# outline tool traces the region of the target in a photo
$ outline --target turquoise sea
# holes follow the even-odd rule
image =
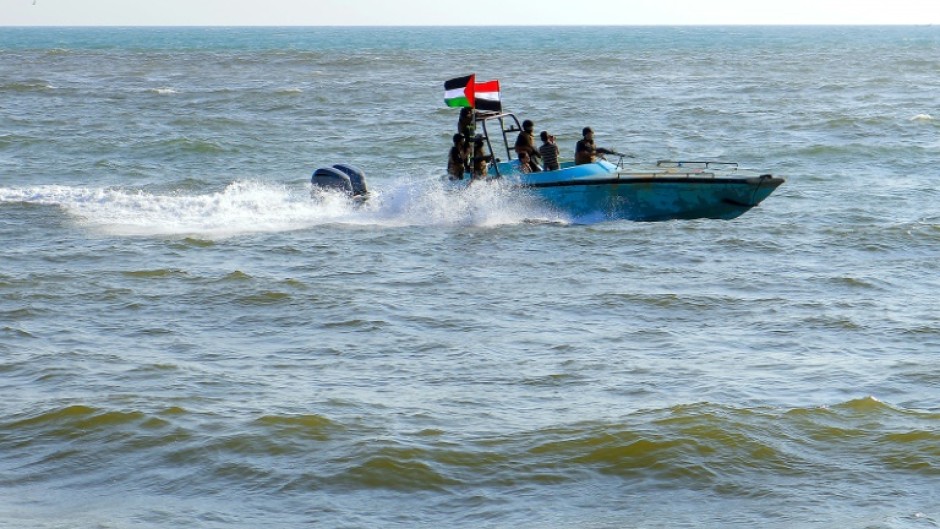
[[[940,27],[502,27],[480,28],[0,28],[0,528],[610,528],[929,529],[940,523]],[[457,115],[443,105],[443,80],[471,73],[501,82],[503,106],[555,134],[568,157],[583,126],[594,127],[599,144],[631,153],[640,161],[667,159],[729,160],[788,179],[762,206],[733,221],[609,222],[572,218],[491,184],[451,193],[440,184]],[[350,162],[364,169],[375,197],[360,209],[339,197],[311,197],[309,179],[315,167]]]

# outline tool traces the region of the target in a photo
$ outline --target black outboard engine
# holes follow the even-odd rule
[[[354,166],[346,164],[336,164],[332,167],[342,172],[348,176],[353,189],[352,196],[363,196],[368,195],[368,192],[363,171]]]
[[[360,200],[367,198],[368,194],[364,173],[356,167],[344,164],[336,164],[331,167],[324,167],[316,169],[313,174],[311,180],[314,187],[326,190],[339,191],[353,198]]]

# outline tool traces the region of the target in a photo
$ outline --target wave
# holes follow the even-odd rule
[[[256,418],[226,417],[174,407],[155,411],[108,409],[78,404],[0,420],[0,450],[8,454],[30,454],[24,467],[14,471],[50,478],[66,475],[69,468],[108,473],[115,457],[162,459],[181,478],[164,486],[182,488],[222,482],[254,489],[272,487],[272,491],[333,488],[437,491],[470,486],[513,487],[580,482],[590,476],[649,483],[668,488],[710,489],[745,497],[768,494],[794,480],[811,484],[824,475],[829,479],[879,480],[891,473],[924,478],[940,475],[940,413],[903,409],[868,396],[835,405],[792,409],[741,408],[705,402],[634,412],[619,419],[588,421],[529,430],[482,434],[442,430],[390,431],[384,418],[337,418],[322,414],[265,414]]]
[[[38,92],[44,92],[56,89],[52,84],[44,80],[36,79],[31,80],[25,80],[8,82],[0,84],[0,93],[5,92],[21,93]]]
[[[119,188],[90,188],[54,185],[17,188],[0,188],[0,204],[18,203],[58,206],[85,228],[114,236],[172,236],[215,239],[247,234],[296,231],[326,225],[377,225],[391,227],[420,226],[492,226],[527,223],[532,221],[565,222],[564,218],[535,204],[516,192],[511,192],[498,184],[476,185],[460,193],[450,192],[439,182],[431,180],[408,180],[381,188],[373,187],[373,198],[360,207],[342,195],[327,193],[311,193],[309,184],[291,186],[259,181],[234,181],[220,191],[193,195],[191,189],[158,193]]]
[[[150,146],[155,150],[178,153],[180,152],[200,155],[224,153],[233,149],[231,148],[212,141],[206,140],[194,139],[187,137],[174,137],[163,139],[154,143]]]

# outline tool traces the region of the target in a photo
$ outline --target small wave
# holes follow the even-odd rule
[[[146,423],[153,426],[155,421],[162,423],[162,420],[152,417],[148,418],[145,414],[138,411],[122,411],[104,410],[84,405],[73,405],[42,413],[36,416],[18,421],[6,426],[12,431],[38,428],[49,434],[62,437],[77,437],[94,430],[109,430],[129,424],[139,424]]]
[[[400,457],[394,454],[373,457],[331,478],[336,484],[353,486],[357,488],[378,488],[405,491],[418,491],[439,490],[451,485],[457,485],[459,481],[447,478],[427,463],[407,457]]]
[[[42,80],[25,80],[21,81],[16,81],[0,84],[0,92],[16,92],[20,93],[37,92],[43,92],[55,89],[55,87],[46,81]]]
[[[226,148],[216,142],[189,138],[185,137],[178,137],[163,140],[155,144],[161,148],[165,148],[173,152],[186,152],[196,154],[213,154],[226,152]]]
[[[333,429],[339,427],[336,423],[323,415],[311,414],[304,415],[265,415],[256,420],[256,423],[273,429],[280,432],[289,433],[299,433],[302,435],[306,435],[312,432],[316,432],[315,437],[319,437],[322,432],[328,429]]]
[[[292,300],[290,294],[282,292],[266,291],[241,297],[237,300],[244,305],[254,305],[259,306],[268,305],[272,305]]]
[[[171,95],[178,94],[178,90],[168,87],[161,87],[159,88],[153,88],[149,90],[149,92],[160,95]]]
[[[894,411],[894,408],[873,396],[869,396],[845,402],[833,407],[833,409],[840,410],[846,410],[864,414],[868,414]]]
[[[9,334],[9,335],[17,338],[34,339],[39,337],[27,331],[22,329],[9,326],[5,326],[0,328],[0,332]],[[0,368],[0,372],[4,369]]]
[[[44,140],[37,136],[32,136],[13,134],[0,134],[0,148],[6,148],[12,146],[24,147],[33,145],[42,144]],[[20,165],[19,160],[15,157],[7,158],[0,158],[0,163],[3,163],[7,165]]]
[[[12,429],[20,428],[30,426],[71,421],[75,419],[92,415],[98,411],[96,408],[82,405],[74,405],[42,413],[33,417],[15,422],[7,426]]]
[[[253,278],[248,274],[238,270],[237,270],[226,275],[223,279],[225,281],[230,281],[241,282],[250,280]]]
[[[154,269],[152,270],[128,271],[123,273],[125,276],[135,278],[158,278],[181,277],[185,277],[188,275],[185,271],[174,269]]]
[[[911,120],[909,121],[922,122],[927,122],[934,121],[934,117],[929,114],[918,114],[909,119]]]
[[[25,320],[36,317],[40,317],[43,315],[48,314],[49,310],[47,309],[28,307],[11,310],[0,311],[0,320],[12,321]]]

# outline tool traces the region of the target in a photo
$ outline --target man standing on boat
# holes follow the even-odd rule
[[[615,152],[604,148],[597,148],[594,142],[594,131],[589,127],[585,127],[582,132],[584,138],[577,142],[575,154],[575,161],[577,165],[592,163],[596,162],[596,158],[597,154],[615,154]]]
[[[448,169],[448,174],[451,180],[460,180],[464,178],[464,173],[470,169],[470,146],[463,134],[457,134],[453,135],[453,146],[449,152]]]
[[[529,164],[530,172],[537,172],[541,170],[537,164],[536,159],[541,157],[539,151],[535,146],[534,133],[534,123],[530,120],[523,121],[523,129],[519,134],[516,140],[515,149],[517,156],[523,152],[527,153],[530,159]]]
[[[485,154],[484,149],[484,141],[482,136],[477,135],[474,140],[472,162],[472,180],[482,179],[486,177],[489,163],[493,160],[493,156]]]
[[[475,133],[475,113],[473,109],[468,107],[463,107],[460,111],[457,128],[459,134],[463,135],[468,146],[473,140]]]
[[[543,161],[543,166],[545,171],[552,171],[557,170],[560,168],[558,160],[559,154],[559,149],[555,141],[555,137],[546,131],[542,131],[540,135],[543,144],[539,147],[539,152]]]

